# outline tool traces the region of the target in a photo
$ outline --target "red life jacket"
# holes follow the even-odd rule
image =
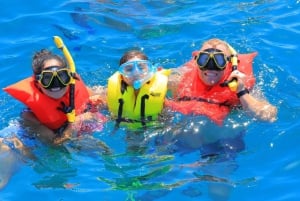
[[[184,114],[203,115],[207,116],[216,123],[220,125],[222,124],[225,118],[229,113],[233,107],[240,105],[240,102],[236,95],[236,92],[230,90],[229,87],[224,87],[220,86],[228,77],[232,71],[231,63],[229,63],[224,71],[224,75],[220,82],[213,86],[206,86],[202,81],[199,76],[200,70],[193,59],[188,62],[185,65],[188,70],[185,72],[177,90],[178,95],[175,100],[166,100],[166,106],[171,108],[174,111],[180,112]],[[238,57],[239,62],[238,65],[238,70],[242,72],[247,76],[245,84],[245,88],[251,89],[255,83],[255,79],[253,75],[252,64],[254,58],[257,54],[256,52],[249,54],[239,54]],[[193,52],[193,55],[197,55],[197,52]]]
[[[69,88],[63,97],[59,99],[54,99],[44,94],[36,85],[37,84],[34,77],[29,77],[11,85],[3,89],[13,97],[23,103],[34,113],[36,117],[39,121],[50,129],[54,130],[60,128],[67,120],[66,114],[60,110],[56,109],[61,106],[61,102],[64,102],[68,107],[69,103]],[[83,112],[86,108],[86,104],[89,100],[89,94],[88,90],[82,80],[76,80],[75,89],[75,114],[79,114]]]

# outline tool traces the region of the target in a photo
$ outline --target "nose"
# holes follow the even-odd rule
[[[139,75],[140,74],[140,70],[137,65],[136,63],[134,66],[133,73],[133,75]]]

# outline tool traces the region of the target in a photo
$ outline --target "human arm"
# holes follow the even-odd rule
[[[61,135],[57,136],[54,140],[54,144],[61,144],[66,141],[69,140],[75,139],[81,136],[83,136],[83,134],[91,134],[96,131],[100,131],[103,129],[103,125],[107,120],[107,118],[102,114],[98,112],[93,111],[89,111],[84,113],[83,113],[76,116],[75,122],[71,123],[69,123]]]
[[[68,123],[67,127],[64,130],[60,135],[57,135],[54,140],[54,144],[60,144],[64,142],[73,138],[75,133],[81,132],[82,127],[87,127],[85,126],[91,122],[95,122],[93,123],[105,121],[105,117],[101,114],[100,115],[99,111],[106,106],[106,88],[101,86],[93,86],[95,87],[88,88],[89,94],[89,99],[87,105],[87,109],[89,110],[81,114],[76,115],[75,120],[76,121],[72,123]]]
[[[28,127],[33,133],[36,133],[38,138],[42,141],[46,143],[51,144],[56,136],[56,134],[50,129],[41,123],[31,111],[23,111],[21,115],[23,119],[23,122],[24,126]]]
[[[240,97],[240,99],[243,109],[247,111],[255,117],[261,120],[265,121],[274,122],[277,118],[277,108],[269,103],[270,102],[258,100],[250,94],[244,94],[244,95]]]
[[[277,118],[277,108],[265,100],[260,100],[254,97],[246,88],[244,82],[245,84],[246,75],[243,73],[237,70],[236,70],[231,73],[231,74],[228,79],[231,80],[232,78],[236,78],[238,83],[237,90],[236,92],[243,108],[246,111],[251,115],[260,120],[271,122],[274,122]]]
[[[7,141],[8,140],[1,137],[0,138],[0,182],[0,190],[6,186],[10,179],[13,174],[14,174],[15,170],[19,163],[19,156],[16,155],[17,151],[16,153],[8,144],[3,141]],[[9,142],[12,143],[14,147],[14,142]]]
[[[68,125],[62,133],[61,135],[54,138],[53,143],[57,145],[62,143],[73,138],[75,133],[79,130],[83,121],[88,121],[94,119],[93,113],[89,112],[87,112],[76,116],[75,121],[76,122],[70,123]]]
[[[23,119],[23,123],[31,132],[35,133],[38,138],[43,142],[48,144],[52,144],[56,145],[61,143],[59,142],[63,142],[71,138],[71,128],[69,125],[64,129],[60,135],[59,135],[52,130],[47,127],[40,122],[31,111],[23,111],[21,115]]]
[[[184,73],[188,71],[188,68],[185,66],[181,66],[177,68],[172,68],[170,69],[171,71],[170,75],[168,77],[168,84],[167,89],[168,87],[168,93],[170,93],[172,97],[173,98],[177,96],[178,87]]]
[[[91,91],[90,100],[92,103],[103,107],[107,105],[107,99],[106,101],[107,93],[107,88],[103,86],[99,86],[101,85],[97,86],[93,86],[92,88],[90,88]]]

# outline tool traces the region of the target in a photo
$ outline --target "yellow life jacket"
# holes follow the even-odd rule
[[[126,123],[128,127],[135,128],[144,127],[155,120],[157,120],[158,115],[160,114],[163,108],[165,97],[167,91],[167,87],[168,77],[164,71],[158,71],[150,80],[141,87],[136,95],[133,87],[126,84],[122,78],[121,74],[118,72],[114,73],[108,80],[107,99],[108,109],[116,119],[117,125],[118,127],[120,123]]]

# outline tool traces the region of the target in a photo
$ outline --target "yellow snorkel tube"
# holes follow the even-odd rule
[[[232,71],[237,70],[238,64],[238,57],[237,53],[234,48],[227,43],[228,46],[231,53],[231,58],[230,60],[232,64]],[[233,79],[229,81],[224,81],[226,82],[222,83],[223,86],[227,86],[229,87],[231,91],[236,91],[238,86],[237,80],[238,79],[234,78]]]
[[[74,78],[76,71],[75,65],[72,57],[66,46],[64,44],[62,39],[58,36],[54,36],[54,42],[56,45],[56,47],[62,51],[70,69],[71,77],[70,85],[69,104],[69,108],[66,114],[67,116],[68,122],[73,123],[75,120],[75,80]]]

